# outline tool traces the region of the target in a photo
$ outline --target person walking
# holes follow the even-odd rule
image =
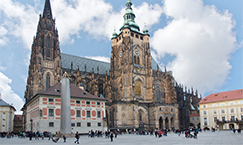
[[[111,142],[113,142],[113,138],[114,136],[112,132],[110,134]]]
[[[32,139],[33,134],[31,130],[28,135],[29,135],[29,140],[33,140]]]
[[[63,137],[64,142],[66,142],[66,138],[64,134]]]
[[[79,144],[79,135],[78,130],[75,135],[76,140],[77,141],[73,142]]]

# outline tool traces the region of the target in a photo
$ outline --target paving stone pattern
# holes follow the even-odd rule
[[[239,134],[237,133],[233,134],[233,132],[229,131],[218,131],[214,132],[206,131],[208,132],[203,132],[198,134],[198,139],[190,138],[185,138],[183,133],[179,138],[177,134],[171,133],[166,137],[158,138],[153,137],[155,136],[145,135],[134,135],[124,134],[117,137],[119,138],[114,138],[114,142],[110,142],[110,139],[107,139],[103,137],[101,138],[89,138],[86,136],[81,136],[80,139],[80,144],[87,145],[105,145],[109,144],[124,145],[159,145],[163,144],[170,145],[243,145],[243,133]],[[29,141],[26,137],[26,139],[13,138],[13,139],[0,138],[0,144],[3,145],[51,145],[56,144],[69,145],[73,145],[75,140],[75,138],[68,138],[66,143],[63,143],[63,139],[61,137],[60,140],[56,143],[49,141],[46,137],[45,140],[35,140]]]

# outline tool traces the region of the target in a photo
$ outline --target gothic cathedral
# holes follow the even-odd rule
[[[193,108],[197,111],[199,99],[197,92],[194,94],[193,90],[191,92],[184,92],[183,86],[176,83],[171,71],[162,71],[151,56],[149,40],[150,36],[146,28],[140,33],[140,28],[135,21],[135,15],[132,9],[132,2],[127,0],[126,5],[126,11],[124,15],[124,25],[119,29],[119,33],[114,32],[112,35],[112,42],[110,63],[103,62],[77,56],[66,54],[60,52],[58,32],[55,26],[55,19],[53,19],[50,1],[46,0],[43,15],[40,15],[36,35],[33,39],[27,84],[25,94],[26,103],[38,93],[45,91],[55,84],[60,81],[63,73],[67,72],[71,82],[73,84],[96,96],[107,98],[106,109],[106,117],[104,119],[107,123],[108,128],[130,129],[147,128],[153,129],[157,128],[164,129],[174,129],[185,128],[189,126],[189,115]],[[25,115],[25,105],[23,108],[23,115]]]

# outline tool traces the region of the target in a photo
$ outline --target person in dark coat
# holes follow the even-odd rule
[[[76,140],[77,141],[73,142],[79,144],[79,133],[77,131],[75,135]]]
[[[64,142],[66,142],[66,138],[64,134],[63,137]]]
[[[28,135],[29,136],[29,140],[33,140],[32,139],[33,134],[31,130]]]
[[[111,140],[111,142],[113,142],[113,138],[114,136],[112,132],[111,132],[110,136]]]

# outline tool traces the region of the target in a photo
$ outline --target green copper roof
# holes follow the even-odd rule
[[[146,28],[146,24],[145,27],[143,31],[144,34],[148,34],[148,29]]]
[[[114,29],[114,31],[112,35],[112,38],[115,38],[119,35],[116,33],[116,29]]]
[[[127,9],[126,7],[126,11],[123,17],[124,19],[124,23],[122,27],[120,28],[120,32],[121,31],[126,28],[129,28],[134,30],[132,31],[139,32],[140,30],[140,29],[138,25],[137,25],[135,21],[135,16],[136,18],[135,14],[134,14],[131,6],[132,6],[131,0],[127,0],[126,5]]]

